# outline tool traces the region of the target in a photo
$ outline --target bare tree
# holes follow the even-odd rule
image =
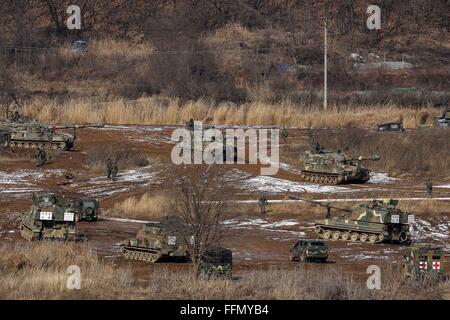
[[[222,184],[224,171],[216,165],[191,165],[175,169],[176,181],[176,194],[170,205],[173,214],[178,218],[176,227],[178,235],[182,237],[187,246],[194,268],[197,279],[201,271],[201,264],[202,258],[207,251],[209,249],[220,244],[225,236],[225,232],[223,222],[225,211],[226,203],[229,193]]]

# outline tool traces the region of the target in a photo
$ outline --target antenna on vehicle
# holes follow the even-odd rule
[[[327,17],[325,17],[324,24],[324,102],[323,100],[324,111],[328,110],[327,109],[327,56],[328,52],[327,43]]]

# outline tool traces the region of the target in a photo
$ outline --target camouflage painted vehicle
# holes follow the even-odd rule
[[[92,125],[73,125],[57,126],[47,125],[36,122],[10,122],[3,125],[7,127],[10,133],[8,141],[4,142],[5,147],[30,149],[41,147],[56,150],[61,149],[66,150],[70,150],[73,148],[76,137],[76,128],[87,128],[97,128],[105,126],[100,124]],[[73,129],[74,131],[73,135],[62,132],[54,132],[59,129]]]
[[[315,240],[310,240],[304,239],[306,240],[299,240],[291,249],[291,261],[302,261],[300,262],[312,261],[325,262],[328,258],[328,248],[323,241]]]
[[[405,255],[403,259],[403,265],[404,275],[407,277],[418,278],[425,275],[429,274],[433,274],[437,275],[442,276],[444,269],[444,253],[442,248],[432,244],[424,243],[417,243],[410,246],[409,255]]]
[[[230,278],[232,275],[232,251],[228,249],[221,247],[213,247],[208,249],[202,258],[200,266],[201,273],[208,276]]]
[[[329,203],[325,204],[309,199],[290,196],[290,198],[308,202],[325,207],[327,210],[334,209],[344,212],[340,217],[332,217],[331,214],[324,219],[319,219],[315,221],[314,230],[320,237],[326,240],[331,239],[335,240],[367,242],[372,243],[390,242],[395,243],[405,243],[411,240],[411,236],[409,230],[410,226],[409,222],[414,218],[407,213],[397,208],[398,201],[392,199],[383,201],[373,200],[372,203],[363,203],[356,206],[351,209],[343,209],[333,206]]]
[[[357,182],[362,183],[367,182],[370,178],[370,170],[369,170],[361,165],[361,161],[366,160],[378,161],[380,157],[376,155],[369,157],[364,157],[360,156],[356,157],[349,157],[340,151],[336,152],[328,151],[320,148],[315,150],[306,151],[300,155],[300,159],[303,163],[303,168],[300,174],[301,179],[310,182],[326,184],[338,184],[346,182]]]
[[[169,261],[189,261],[189,256],[187,247],[175,233],[169,232],[167,227],[160,223],[146,223],[138,232],[135,238],[124,240],[121,245],[121,251],[124,258],[149,262]]]
[[[435,120],[435,126],[437,127],[446,128],[450,127],[450,109],[446,109],[443,113],[442,116]]]
[[[73,205],[76,209],[76,220],[79,221],[87,221],[91,222],[96,221],[98,220],[98,216],[100,209],[99,203],[97,199],[91,199],[83,198],[85,199],[74,200]]]
[[[206,147],[208,146],[209,150],[216,149],[223,149],[223,159],[224,163],[228,158],[234,162],[238,161],[237,160],[237,148],[234,144],[234,142],[228,142],[224,135],[222,141],[215,141],[213,136],[210,138],[205,136],[205,132],[210,129],[217,129],[211,125],[205,125],[197,127],[192,120],[186,122],[186,127],[191,133],[191,145],[189,146],[189,150],[194,152],[204,152]],[[201,143],[196,144],[194,140],[198,138],[195,135],[195,131],[201,131]],[[227,155],[233,155],[230,157]]]
[[[52,240],[75,241],[84,240],[84,237],[77,233],[76,224],[76,209],[73,205],[73,202],[63,197],[58,197],[51,193],[36,193],[33,197],[33,203],[30,212],[23,215],[20,227],[21,236],[29,241],[44,240]]]

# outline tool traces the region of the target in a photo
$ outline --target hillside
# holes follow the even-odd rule
[[[115,103],[151,96],[159,98],[150,107],[158,108],[173,104],[182,107],[201,101],[205,110],[225,104],[233,106],[247,104],[252,108],[263,105],[269,109],[273,106],[289,105],[295,112],[317,110],[321,106],[323,82],[323,18],[327,15],[329,28],[329,100],[334,111],[367,107],[406,107],[411,114],[411,108],[437,107],[436,114],[450,99],[450,43],[449,2],[445,0],[421,1],[374,1],[381,9],[382,21],[381,30],[370,30],[366,27],[367,5],[364,1],[329,2],[325,1],[201,1],[193,2],[170,0],[129,2],[125,1],[86,1],[82,8],[82,30],[67,30],[65,26],[66,11],[69,1],[53,0],[49,1],[10,1],[0,19],[1,63],[4,67],[0,76],[1,90],[1,103],[5,106],[17,99],[26,104],[34,103],[36,114],[42,114],[40,108],[49,105]],[[399,70],[355,68],[352,54],[362,55],[366,64],[399,61],[411,64],[412,68]],[[77,38],[88,41],[88,51],[77,55],[71,51],[72,44]],[[204,112],[202,117],[221,118]],[[270,115],[264,121],[272,121]]]

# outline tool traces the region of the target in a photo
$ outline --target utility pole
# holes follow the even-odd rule
[[[328,52],[327,43],[327,20],[325,17],[324,24],[324,99],[323,103],[324,111],[328,110],[327,109],[327,56]]]

